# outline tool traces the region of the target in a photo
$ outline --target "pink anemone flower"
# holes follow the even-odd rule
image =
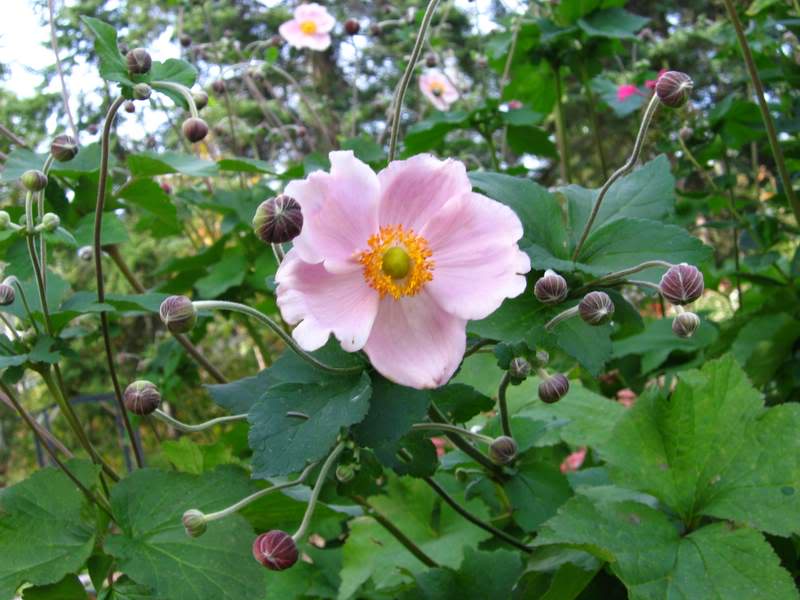
[[[324,7],[316,3],[300,4],[295,10],[293,19],[282,24],[279,28],[280,35],[291,45],[296,48],[307,48],[318,51],[325,51],[331,44],[331,38],[330,33],[335,24],[335,19]]]
[[[516,214],[508,207],[473,191],[462,162],[450,159],[443,161],[426,154],[391,163],[377,174],[350,151],[330,152],[331,172],[318,171],[286,185],[285,192],[301,205],[304,226],[276,273],[277,302],[283,318],[295,327],[292,335],[301,347],[310,352],[324,346],[332,332],[347,352],[364,350],[376,370],[393,382],[416,388],[435,388],[447,382],[461,363],[466,343],[466,321],[484,318],[496,310],[505,298],[516,297],[524,291],[531,260],[517,247],[524,230]]]
[[[616,95],[618,102],[624,102],[630,97],[641,93],[636,85],[632,84],[624,84],[619,86],[618,86]]]
[[[564,474],[577,471],[582,465],[585,460],[587,452],[587,448],[583,447],[567,456],[562,462],[560,466],[560,470]]]
[[[425,96],[438,110],[445,111],[459,98],[459,94],[457,90],[446,75],[442,72],[437,70],[429,70],[420,77],[419,82],[420,89]]]

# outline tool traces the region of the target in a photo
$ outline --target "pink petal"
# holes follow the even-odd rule
[[[367,341],[378,311],[379,295],[367,285],[360,270],[337,274],[329,273],[322,264],[305,263],[294,249],[287,254],[276,275],[277,291],[277,302],[284,320],[291,324],[302,322],[293,332],[294,337],[305,350],[314,350],[324,345],[332,332],[345,350],[351,352],[360,350]]]
[[[495,311],[506,298],[516,297],[526,289],[526,279],[523,275],[530,270],[530,258],[519,249],[517,242],[522,237],[523,229],[518,217],[510,208],[479,194],[470,192],[453,199],[433,217],[421,232],[431,248],[434,265],[433,278],[425,286],[443,309],[464,319],[482,319]]]
[[[280,35],[292,46],[298,48],[304,47],[306,35],[300,30],[299,21],[291,20],[282,24],[279,28]]]
[[[389,379],[399,384],[421,389],[439,387],[447,382],[460,364],[466,345],[465,320],[450,314],[441,309],[424,288],[419,294],[394,300],[390,295],[380,301],[377,317],[364,349],[376,370]]]
[[[617,89],[617,99],[619,102],[623,102],[633,95],[639,94],[639,91],[636,85],[630,84],[620,85]]]
[[[311,35],[305,36],[305,46],[312,50],[319,51],[323,51],[330,47],[331,43],[331,36],[327,33],[319,33]]]
[[[319,171],[313,173],[304,180],[291,181],[285,188],[285,193],[297,200],[301,207],[303,216],[303,225],[300,235],[293,241],[294,247],[305,262],[312,263],[324,262],[328,271],[334,272],[361,269],[355,257],[358,251],[365,247],[368,239],[378,231],[378,204],[380,185],[377,177],[370,167],[356,158],[352,151],[330,152],[331,169],[330,173]]]
[[[382,192],[379,209],[379,221],[381,225],[402,225],[419,233],[424,226],[445,204],[449,200],[472,190],[463,163],[450,159],[442,161],[429,154],[421,154],[406,160],[392,162],[378,174]]]
[[[325,7],[316,3],[300,4],[295,10],[294,17],[298,22],[309,21],[314,22],[317,27],[317,33],[329,33],[335,25],[335,18],[329,13]]]

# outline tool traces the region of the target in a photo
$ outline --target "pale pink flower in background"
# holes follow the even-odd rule
[[[663,68],[665,69],[661,69],[655,79],[651,80],[646,80],[645,82],[645,86],[649,89],[655,89],[657,81],[661,76],[669,70],[670,69]]]
[[[377,174],[350,151],[330,152],[331,172],[319,171],[287,185],[284,191],[301,205],[304,226],[276,274],[278,306],[285,321],[296,326],[292,334],[301,347],[310,352],[323,346],[332,332],[347,352],[364,350],[375,369],[393,382],[417,388],[434,388],[446,383],[459,365],[465,349],[467,320],[482,319],[496,310],[505,298],[516,297],[524,291],[531,260],[516,244],[524,232],[518,217],[510,208],[472,191],[463,163],[451,159],[443,161],[426,154],[391,163]]]
[[[582,465],[585,459],[587,452],[587,448],[583,447],[567,456],[562,462],[560,466],[561,473],[565,473],[577,471]]]
[[[507,105],[510,110],[517,110],[522,108],[523,107],[523,103],[519,100],[513,99],[508,102]]]
[[[617,391],[616,398],[618,402],[627,408],[629,408],[633,406],[637,398],[637,394],[633,391],[627,388]]]
[[[633,84],[624,84],[617,87],[617,99],[619,102],[623,102],[633,95],[641,94],[637,86]]]
[[[453,103],[459,98],[459,94],[457,90],[443,72],[436,70],[430,70],[420,76],[419,83],[420,89],[427,99],[438,109],[444,111],[448,110]]]
[[[442,437],[431,437],[430,439],[436,449],[437,456],[439,457],[443,456],[446,452],[447,440]]]
[[[308,48],[313,50],[322,51],[326,50],[331,44],[331,38],[330,33],[335,24],[335,19],[324,7],[316,3],[300,4],[295,10],[293,19],[282,24],[279,28],[280,35],[291,45],[296,48]]]

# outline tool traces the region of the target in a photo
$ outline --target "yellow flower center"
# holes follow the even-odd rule
[[[418,293],[426,283],[433,278],[434,262],[430,260],[432,254],[425,239],[409,229],[404,229],[402,225],[380,227],[379,233],[370,237],[368,241],[369,249],[358,254],[357,259],[363,266],[363,274],[365,281],[383,297],[388,294],[397,299],[403,296],[412,296]]]
[[[317,26],[315,22],[310,20],[306,20],[301,22],[299,27],[303,34],[310,35],[314,35],[317,31]]]
[[[440,82],[435,82],[430,84],[430,91],[434,96],[439,97],[444,94],[444,85]]]

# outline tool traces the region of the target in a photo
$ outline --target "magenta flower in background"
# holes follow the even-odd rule
[[[509,110],[517,110],[523,108],[523,103],[520,101],[515,99],[511,99],[507,104]]]
[[[587,452],[587,448],[583,447],[567,456],[561,463],[560,468],[561,472],[565,474],[571,472],[577,471],[582,465],[585,459]]]
[[[301,347],[310,352],[323,346],[332,332],[347,352],[364,350],[375,369],[396,383],[417,388],[434,388],[446,383],[459,365],[466,346],[466,321],[484,318],[496,310],[505,299],[523,293],[531,261],[516,244],[524,232],[518,217],[510,208],[472,191],[463,162],[439,159],[426,154],[391,163],[378,174],[348,151],[330,152],[331,172],[318,171],[287,185],[285,193],[300,202],[304,218],[303,227],[276,274],[278,306],[286,322],[297,325],[292,334]]]
[[[330,33],[335,24],[335,19],[324,7],[316,3],[300,4],[295,10],[293,19],[282,24],[279,28],[280,35],[291,45],[296,48],[307,48],[318,51],[324,51],[331,45]]]
[[[617,99],[619,102],[623,102],[633,95],[640,94],[640,92],[637,86],[633,84],[624,84],[617,87]]]
[[[669,69],[664,68],[659,71],[658,74],[655,79],[651,80],[647,80],[645,81],[645,85],[647,88],[652,90],[655,89],[657,81],[661,76],[669,70]]]
[[[459,97],[458,91],[443,72],[436,70],[429,70],[420,77],[419,82],[420,89],[427,99],[439,110],[446,111]]]

